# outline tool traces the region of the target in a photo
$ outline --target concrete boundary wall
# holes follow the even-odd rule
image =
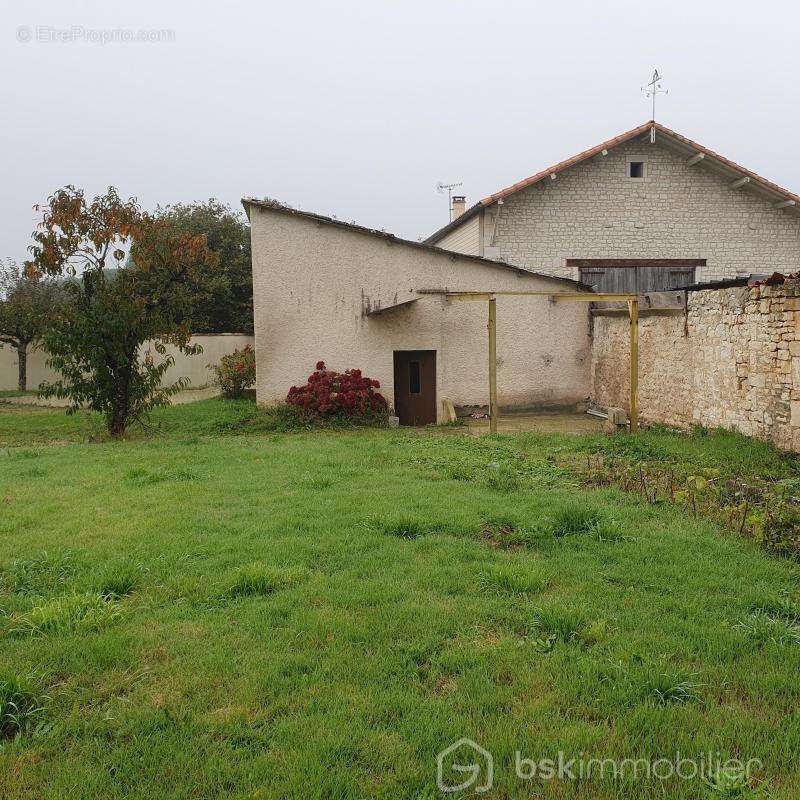
[[[173,346],[167,345],[167,353],[175,358],[175,362],[166,373],[165,383],[174,383],[179,377],[187,377],[192,387],[196,388],[208,385],[213,376],[207,365],[218,363],[221,357],[247,345],[253,346],[255,339],[247,334],[199,334],[192,337],[191,342],[202,346],[203,352],[194,356],[186,356]],[[29,348],[27,363],[28,390],[36,390],[43,381],[58,380],[58,374],[46,366],[48,355],[42,350]],[[16,390],[18,383],[18,361],[16,349],[6,344],[0,346],[0,391]],[[152,347],[146,345],[142,350],[143,354],[150,352],[155,362],[162,360]]]
[[[643,316],[640,322],[640,358],[639,409],[643,422],[659,422],[684,429],[696,425],[733,429],[756,438],[771,441],[780,448],[800,452],[800,281],[794,280],[775,286],[741,287],[688,293],[687,313]],[[592,402],[602,407],[628,405],[629,322],[625,317],[596,315],[593,326],[592,363]]]

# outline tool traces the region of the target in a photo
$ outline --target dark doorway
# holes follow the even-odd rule
[[[424,351],[394,351],[394,406],[401,425],[417,426],[436,423],[436,351],[426,350]]]

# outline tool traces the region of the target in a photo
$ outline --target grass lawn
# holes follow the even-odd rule
[[[668,503],[653,506],[615,489],[586,489],[559,460],[597,446],[600,437],[521,436],[474,438],[450,432],[356,431],[266,433],[248,419],[248,405],[212,400],[159,411],[153,429],[126,443],[83,444],[94,423],[56,410],[0,407],[0,643],[0,704],[12,698],[0,718],[0,798],[436,798],[436,754],[461,737],[473,738],[494,756],[493,798],[796,798],[800,775],[800,635],[797,567]],[[513,767],[517,750],[526,758],[669,758],[760,759],[749,787],[724,786],[725,781],[594,776],[589,780],[520,780]],[[796,462],[735,436],[689,437],[660,432],[612,440],[615,447],[677,453],[702,465],[737,463],[774,480],[798,477]]]

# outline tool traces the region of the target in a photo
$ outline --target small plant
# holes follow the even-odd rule
[[[426,531],[425,527],[419,521],[409,518],[390,521],[383,526],[383,532],[384,534],[404,539],[414,539],[425,535]]]
[[[170,469],[163,467],[153,470],[139,467],[131,470],[125,476],[127,480],[136,485],[141,486],[152,485],[167,482],[190,482],[198,479],[200,476],[191,470],[184,468]]]
[[[477,581],[477,587],[486,594],[497,595],[513,595],[526,596],[530,594],[539,593],[548,587],[551,581],[550,575],[541,570],[534,570],[511,564],[495,565],[479,574]]]
[[[710,796],[719,800],[756,800],[756,798],[766,798],[766,795],[750,786],[747,776],[743,769],[720,769],[710,777],[704,777],[703,780],[710,792]]]
[[[116,621],[121,615],[118,605],[98,592],[66,595],[46,602],[21,615],[12,615],[11,619],[13,626],[10,632],[20,635],[40,636],[68,631],[77,631],[84,632],[100,629]]]
[[[763,644],[770,642],[780,645],[795,645],[800,644],[800,622],[795,618],[783,618],[772,615],[763,610],[756,610],[739,622],[737,626],[749,639],[758,644]]]
[[[19,593],[40,593],[59,588],[67,584],[76,571],[72,555],[68,550],[57,556],[44,551],[40,556],[24,559],[17,559],[11,562],[9,566],[0,570],[0,587]]]
[[[327,369],[324,361],[319,361],[305,386],[291,386],[286,399],[287,403],[298,408],[303,416],[314,418],[332,418],[355,419],[373,423],[386,423],[388,419],[388,405],[386,399],[375,390],[381,387],[379,381],[363,376],[359,369],[349,369],[342,373]]]
[[[603,518],[594,523],[587,532],[592,538],[599,542],[613,542],[625,540],[627,538],[621,526],[616,520]]]
[[[553,535],[559,537],[591,533],[604,519],[600,511],[594,507],[578,502],[570,502],[557,508],[552,519],[551,531]]]
[[[251,346],[247,345],[244,349],[235,351],[222,357],[218,365],[209,365],[215,376],[215,381],[226,398],[233,399],[242,397],[244,390],[250,387],[255,383],[256,371],[255,353]]]
[[[493,462],[488,465],[485,475],[485,482],[491,488],[503,492],[511,492],[519,489],[522,485],[522,480],[518,472],[512,466],[502,463]]]
[[[98,591],[105,598],[114,600],[122,598],[131,594],[135,588],[139,580],[139,576],[137,570],[130,565],[122,564],[118,564],[110,568],[104,573],[99,582]]]
[[[504,521],[501,517],[498,521],[483,523],[479,537],[493,549],[508,550],[516,550],[535,547],[538,539],[542,534],[534,528],[526,528],[517,529],[512,521]]]
[[[258,563],[255,563],[241,569],[237,572],[225,593],[226,597],[243,597],[266,596],[300,582],[306,575],[306,571],[295,567],[274,567]]]
[[[582,640],[582,633],[587,627],[587,620],[583,614],[572,609],[557,607],[543,607],[536,610],[533,615],[532,626],[537,633],[544,638],[553,637],[558,641],[567,642]]]
[[[34,676],[20,676],[10,671],[0,672],[0,739],[12,739],[21,733],[44,713],[43,703],[47,699],[42,695],[38,682]]]
[[[669,671],[660,673],[652,673],[644,682],[641,688],[641,696],[644,701],[662,706],[674,703],[686,703],[696,701],[699,697],[698,686],[691,676],[677,671]]]

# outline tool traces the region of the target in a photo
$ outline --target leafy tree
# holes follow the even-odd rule
[[[205,237],[177,233],[162,217],[144,212],[134,199],[122,200],[113,187],[89,203],[81,190],[68,185],[51,196],[41,210],[43,219],[33,235],[32,258],[26,265],[32,274],[69,275],[64,287],[67,298],[44,337],[44,347],[50,354],[49,365],[60,372],[63,378],[40,387],[41,394],[71,399],[71,413],[83,405],[104,414],[109,434],[120,438],[131,421],[142,419],[154,406],[166,403],[169,397],[186,386],[186,378],[164,387],[161,382],[173,359],[165,354],[168,343],[191,355],[201,350],[189,344],[193,311],[210,295],[204,279],[211,271],[216,258],[206,247]],[[141,354],[141,346],[148,340],[163,358],[159,364]],[[126,265],[113,271],[109,266],[122,264],[128,245],[131,257]]]
[[[21,392],[27,390],[27,362],[28,348],[39,341],[54,314],[63,292],[57,281],[38,275],[28,275],[15,263],[10,260],[0,265],[0,341],[16,348],[18,357],[18,387]]]
[[[193,319],[195,332],[211,333],[234,332],[253,333],[253,301],[250,230],[245,215],[212,198],[205,202],[170,205],[157,210],[165,223],[171,226],[177,234],[206,237],[208,249],[218,257],[212,271],[206,278],[211,295],[199,306]]]

